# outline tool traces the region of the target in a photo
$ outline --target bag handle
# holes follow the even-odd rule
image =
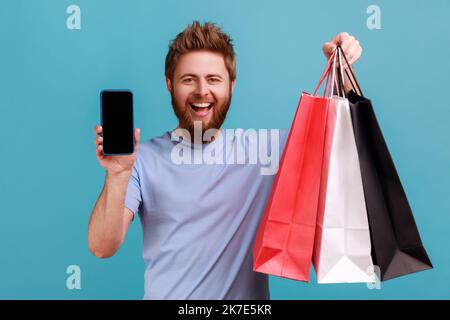
[[[330,92],[329,87],[330,73],[331,75],[331,83],[334,83],[335,79],[336,56],[336,49],[330,56],[328,60],[327,64],[323,72],[319,81],[313,94],[314,96],[316,95],[318,90],[321,86],[324,80],[326,79],[325,85],[323,93],[323,97],[324,97]],[[331,96],[333,93],[333,89],[332,87]]]
[[[336,62],[336,56],[335,52],[331,53],[334,54],[333,60],[333,64],[332,65],[330,60],[330,64],[326,78],[324,89],[323,97],[327,96],[328,97],[332,97],[333,93],[332,90],[330,94],[330,84],[331,86],[330,78],[334,78],[332,74],[332,70],[334,73]],[[331,59],[331,56],[330,57]]]
[[[339,46],[336,50],[337,50],[338,61],[337,72],[338,75],[336,83],[335,83],[338,93],[339,96],[345,98],[345,78],[342,72],[342,61],[341,57],[342,55],[342,51]]]
[[[363,94],[359,84],[353,71],[342,49],[340,45],[336,47],[340,54],[340,56],[343,56],[346,63],[348,67],[344,69],[345,73],[347,76],[355,92],[361,96],[363,96]],[[343,69],[342,63],[340,61],[339,68],[341,70]],[[340,70],[341,76],[342,74],[342,70],[341,72]]]
[[[336,61],[334,59],[336,56],[336,51],[334,51],[330,56],[327,63],[325,67],[325,70],[323,71],[318,84],[317,83],[316,89],[313,94],[314,96],[317,95],[317,92],[322,85],[322,83],[326,78],[325,87],[323,91],[323,97],[325,97],[326,92],[327,94],[327,89],[330,72],[332,66],[331,62],[334,61],[332,62]]]
[[[344,86],[345,80],[342,74],[341,70],[339,66],[342,65],[341,54],[340,56],[340,51],[336,48],[333,52],[334,55],[333,60],[333,64],[331,65],[327,75],[324,93],[327,97],[333,97],[335,94],[334,90],[336,89],[336,95],[341,98],[345,98],[345,91]]]

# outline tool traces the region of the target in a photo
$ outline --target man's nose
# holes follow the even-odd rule
[[[197,83],[196,89],[195,92],[196,94],[201,95],[203,96],[208,95],[209,91],[208,83],[203,79],[200,79]]]

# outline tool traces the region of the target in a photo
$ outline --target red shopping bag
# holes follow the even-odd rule
[[[330,59],[316,89],[314,95],[302,93],[275,179],[253,246],[254,271],[302,281],[309,281],[309,277],[315,234],[324,144],[328,105],[334,101],[325,97],[326,85],[323,97],[314,96],[326,75],[328,83],[333,55]]]

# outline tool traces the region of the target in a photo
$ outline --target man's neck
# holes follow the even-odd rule
[[[175,131],[178,136],[182,137],[183,140],[188,141],[192,143],[198,143],[207,144],[215,141],[219,138],[222,133],[222,132],[221,128],[214,130],[214,131],[213,135],[208,135],[208,137],[204,137],[204,133],[200,134],[199,133],[200,137],[192,137],[192,136],[189,132],[189,131],[179,126],[175,129]],[[194,141],[195,139],[199,140],[201,141]]]

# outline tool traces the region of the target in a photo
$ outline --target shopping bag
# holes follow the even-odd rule
[[[420,271],[433,268],[432,264],[423,245],[406,195],[379,125],[370,100],[362,96],[361,90],[354,74],[348,69],[354,89],[348,95],[356,143],[359,157],[372,243],[372,258],[375,265],[379,268],[381,281]]]
[[[314,254],[313,260],[317,276],[318,283],[335,283],[372,282],[373,264],[371,256],[371,248],[369,228],[360,168],[353,130],[348,100],[344,98],[335,97],[337,103],[332,103],[328,112],[325,145],[316,232]]]
[[[282,156],[277,174],[257,232],[253,248],[254,271],[265,273],[302,281],[308,281],[314,243],[316,221],[322,165],[323,150],[328,106],[332,100],[326,96],[327,89],[322,97],[316,96],[317,90],[325,79],[329,79],[330,64],[335,55],[332,55],[313,95],[302,93],[299,102]]]
[[[371,254],[370,234],[358,155],[353,130],[348,100],[345,97],[341,52],[339,49],[337,53],[338,70],[336,79],[342,81],[337,81],[336,87],[338,95],[333,97],[337,102],[331,104],[328,112],[319,203],[313,260],[319,283],[372,282],[373,265]]]

